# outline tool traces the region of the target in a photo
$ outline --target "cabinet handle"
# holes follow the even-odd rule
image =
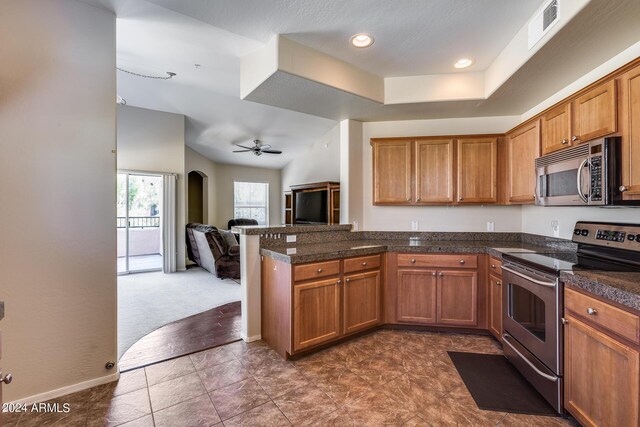
[[[445,275],[443,274],[445,273],[441,272],[437,274],[441,277]]]
[[[0,382],[8,385],[9,384],[11,383],[13,378],[12,375],[13,374],[7,374],[6,376],[2,377],[1,371],[0,373]]]
[[[587,307],[587,313],[590,315],[595,315],[597,314],[597,310],[593,308],[589,307],[588,309]]]
[[[347,283],[351,282],[350,281],[350,278],[346,278],[345,281]]]
[[[566,139],[562,139],[561,144],[564,145],[568,144],[570,142]]]
[[[619,191],[621,192],[625,192],[629,189],[626,186],[622,185],[619,187]]]
[[[323,271],[323,269],[322,268],[318,268],[317,271],[317,273],[322,273]]]
[[[572,136],[572,141],[574,141],[574,142],[580,139],[579,138],[579,137],[575,135]]]
[[[416,263],[416,261],[413,257],[410,261],[412,263]]]
[[[367,262],[362,262],[361,266],[362,265],[363,266],[367,266]]]
[[[465,263],[465,260],[461,260],[458,262],[462,265],[466,264]]]

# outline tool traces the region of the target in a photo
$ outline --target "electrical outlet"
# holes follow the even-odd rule
[[[560,236],[559,221],[557,220],[552,220],[551,223],[551,227],[553,231],[553,235],[554,237],[558,237]]]
[[[358,231],[359,227],[358,221],[353,221],[352,231]]]
[[[419,224],[417,220],[413,220],[412,222],[411,220],[411,230],[413,231],[417,231],[418,229]]]
[[[297,241],[297,236],[295,235],[286,235],[286,242],[289,243],[293,243]]]
[[[495,231],[495,223],[492,221],[488,221],[486,224],[487,228],[487,232],[491,232]]]

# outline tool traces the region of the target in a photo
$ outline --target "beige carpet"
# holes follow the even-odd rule
[[[187,271],[168,274],[160,272],[142,273],[118,276],[118,358],[120,358],[129,347],[145,335],[166,324],[210,309],[221,305],[240,300],[240,284],[230,279],[219,279],[200,267],[191,267]]]

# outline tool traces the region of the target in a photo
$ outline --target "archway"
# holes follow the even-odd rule
[[[187,223],[207,223],[208,219],[208,182],[207,175],[199,171],[192,171],[188,173],[187,190]]]

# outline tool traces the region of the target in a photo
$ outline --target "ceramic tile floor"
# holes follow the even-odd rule
[[[489,337],[454,334],[382,330],[293,362],[284,361],[263,342],[250,343],[238,342],[125,373],[117,383],[97,387],[57,399],[51,403],[70,403],[71,411],[66,414],[5,414],[5,426],[38,426],[47,425],[74,426],[244,426],[310,425],[315,426],[389,425],[424,426],[490,425],[507,426],[553,426],[576,425],[567,419],[512,414],[478,409],[447,355],[446,351],[463,351],[500,354],[501,350],[496,341]]]

